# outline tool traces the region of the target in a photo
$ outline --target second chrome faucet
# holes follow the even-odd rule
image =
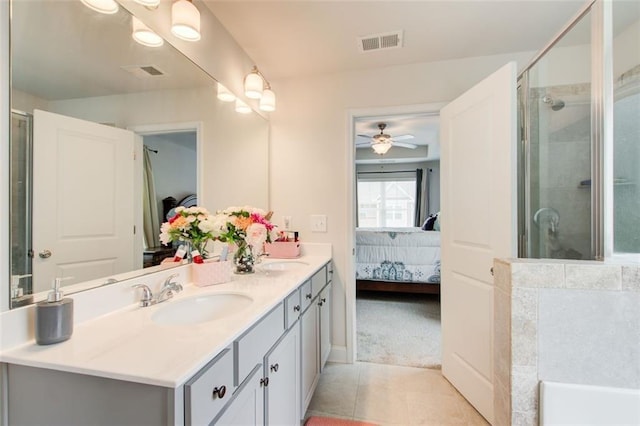
[[[172,280],[180,275],[178,274],[173,274],[165,280],[158,295],[154,296],[150,288],[144,284],[138,284],[133,286],[133,288],[142,288],[143,292],[140,301],[140,307],[146,307],[163,302],[173,297],[174,293],[177,293],[183,290],[183,286]]]

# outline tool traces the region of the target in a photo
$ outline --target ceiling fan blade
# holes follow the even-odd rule
[[[407,148],[412,149],[416,149],[417,147],[417,145],[408,143],[399,142],[395,142],[394,141],[393,146]]]
[[[400,141],[404,140],[413,139],[414,137],[414,135],[410,134],[406,134],[404,135],[394,136],[391,138],[395,141]]]
[[[372,136],[363,134],[359,134],[356,136],[370,139],[374,137]]]

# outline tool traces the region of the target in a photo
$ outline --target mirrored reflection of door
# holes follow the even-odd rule
[[[528,258],[591,259],[591,134],[590,15],[586,15],[570,32],[547,52],[529,71],[528,80],[529,157],[527,161],[530,173],[529,190]]]
[[[133,132],[48,112],[35,110],[33,133],[34,148],[33,163],[33,252],[34,293],[49,289],[52,279],[58,277],[71,278],[64,285],[90,280],[97,277],[104,277],[134,269],[134,181],[134,140],[136,136]]]

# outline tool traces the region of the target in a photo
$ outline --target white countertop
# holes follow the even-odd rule
[[[131,305],[75,326],[71,340],[48,346],[39,346],[32,340],[20,346],[4,351],[0,356],[2,362],[83,374],[173,388],[181,385],[197,372],[218,353],[229,345],[259,319],[277,305],[291,292],[332,259],[328,255],[309,255],[295,259],[309,264],[296,269],[285,271],[263,272],[258,266],[255,274],[239,276],[233,274],[231,282],[207,287],[199,287],[189,284],[184,285],[184,290],[168,301],[147,308]],[[192,296],[226,292],[245,293],[255,300],[245,309],[219,320],[192,325],[171,326],[155,324],[151,319],[153,313],[171,303]]]

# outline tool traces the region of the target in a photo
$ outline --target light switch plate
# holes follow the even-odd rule
[[[327,216],[325,215],[311,215],[310,222],[310,227],[312,232],[327,232]]]

